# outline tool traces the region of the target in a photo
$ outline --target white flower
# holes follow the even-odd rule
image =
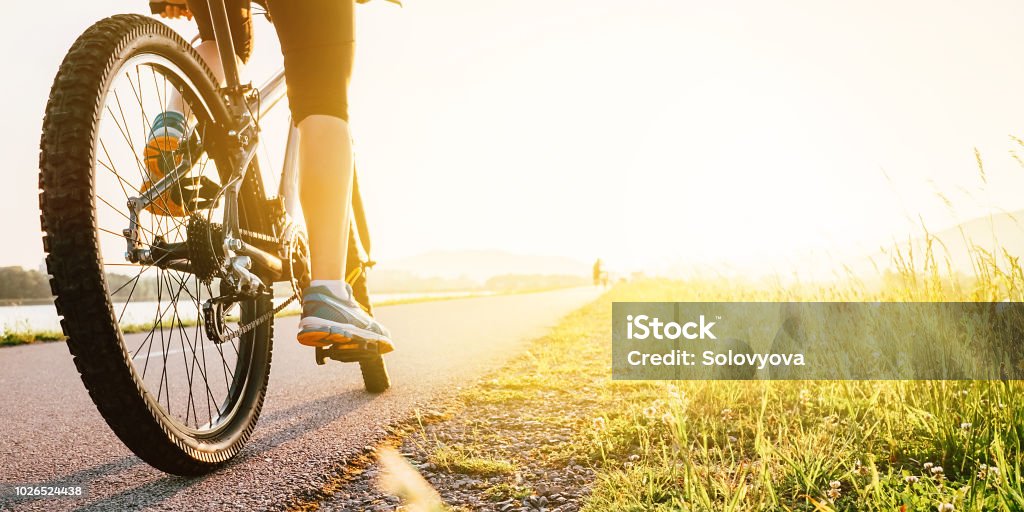
[[[676,423],[676,419],[674,415],[668,412],[666,412],[661,416],[661,420],[664,424],[668,425],[672,425]]]
[[[942,475],[944,471],[942,467],[940,466],[935,466],[930,469],[930,472],[934,475]]]
[[[972,425],[970,422],[963,422],[960,424],[960,428],[966,430],[970,429]]]
[[[841,482],[837,480],[829,482],[829,489],[826,493],[830,501],[833,501],[841,496]]]
[[[979,479],[986,480],[990,478],[994,479],[998,479],[1000,474],[998,467],[994,466],[989,467],[985,464],[981,464],[977,475]]]
[[[941,503],[938,507],[938,511],[941,512],[954,512],[955,508],[953,504],[951,503]]]
[[[905,482],[909,484],[913,484],[918,482],[919,481],[919,477],[913,475],[909,475],[904,477]]]
[[[923,466],[926,471],[930,470],[933,466],[933,463],[929,462],[925,462]]]
[[[681,391],[674,385],[669,385],[667,388],[667,392],[670,397],[681,400],[685,397],[685,392]]]

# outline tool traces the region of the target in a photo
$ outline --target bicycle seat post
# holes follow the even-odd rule
[[[225,89],[232,115],[237,119],[241,117],[246,108],[244,94],[240,82],[240,78],[225,0],[209,1],[210,14],[214,35],[225,77]]]

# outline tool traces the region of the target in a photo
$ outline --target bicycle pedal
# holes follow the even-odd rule
[[[315,347],[315,359],[318,365],[325,365],[328,358],[336,361],[349,363],[354,362],[358,362],[370,359],[380,356],[379,345],[371,340],[353,339],[348,342],[340,343],[324,347]]]

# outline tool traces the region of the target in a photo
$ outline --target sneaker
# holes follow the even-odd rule
[[[366,313],[352,297],[352,288],[345,282],[346,297],[338,297],[327,286],[312,286],[305,289],[302,294],[302,312],[297,339],[300,344],[317,347],[329,347],[342,350],[352,350],[354,355],[364,351],[368,355],[380,355],[393,351],[394,347],[388,330]]]
[[[145,166],[148,172],[148,179],[142,185],[140,191],[144,193],[155,182],[161,179],[182,161],[182,156],[174,153],[181,147],[186,128],[186,121],[183,114],[172,111],[167,111],[157,115],[154,119],[147,140],[147,144],[143,152]],[[188,215],[185,209],[169,192],[161,195],[150,205],[145,209],[153,214],[178,217]]]

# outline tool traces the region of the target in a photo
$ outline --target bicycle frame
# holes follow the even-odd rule
[[[209,3],[215,41],[225,74],[225,89],[230,105],[235,106],[232,112],[238,119],[253,121],[249,115],[251,105],[245,103],[244,93],[245,89],[241,84],[228,17],[226,2],[222,0],[217,0]],[[284,198],[286,211],[294,217],[299,211],[297,184],[298,142],[298,129],[289,122],[289,130],[285,148],[279,195]],[[257,89],[260,100],[258,116],[263,117],[285,97],[286,85],[284,70],[280,69]]]
[[[217,49],[225,75],[225,86],[220,90],[232,122],[225,129],[231,166],[230,176],[222,191],[225,201],[223,224],[225,237],[223,247],[239,283],[258,283],[258,278],[247,270],[251,265],[250,256],[279,275],[283,267],[279,257],[247,245],[241,241],[237,207],[240,188],[257,152],[259,127],[257,121],[277,106],[286,94],[285,70],[281,69],[255,89],[249,84],[242,84],[236,59],[225,0],[215,0],[208,3]],[[154,263],[152,253],[143,247],[137,236],[137,219],[140,212],[155,201],[190,171],[194,158],[184,158],[181,164],[155,183],[142,195],[129,201],[132,212],[129,229],[124,231],[128,244],[127,259],[134,262]],[[289,123],[278,194],[284,201],[285,209],[292,218],[299,218],[298,181],[298,128]],[[352,233],[356,238],[360,260],[367,266],[373,266],[369,260],[370,240],[357,181],[354,177],[352,199]]]
[[[232,122],[225,129],[232,169],[222,192],[226,199],[223,223],[225,235],[224,247],[226,255],[241,248],[237,207],[239,190],[258,148],[258,126],[252,114],[254,108],[259,108],[258,119],[275,107],[285,95],[286,88],[283,68],[256,90],[258,102],[251,101],[246,95],[253,90],[250,84],[241,84],[229,23],[225,0],[215,0],[208,3],[217,48],[225,75],[225,86],[220,90]],[[154,203],[191,169],[194,158],[185,158],[179,165],[137,198],[130,199],[129,206],[133,213],[129,228],[124,232],[128,242],[127,260],[133,261],[152,262],[153,256],[142,247],[137,236],[137,219],[139,212]],[[285,199],[286,209],[292,214],[297,213],[296,165],[297,161],[297,129],[291,125],[288,136],[280,193]]]

